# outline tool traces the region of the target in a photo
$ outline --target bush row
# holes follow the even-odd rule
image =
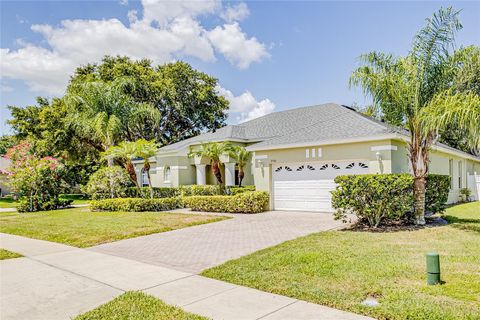
[[[185,185],[187,186],[173,187],[152,187],[153,198],[166,198],[180,196],[211,195],[220,195],[220,187],[217,185]],[[129,187],[121,191],[117,190],[114,198],[140,198],[151,199],[151,192],[149,187]],[[100,192],[96,192],[90,195],[93,200],[107,199],[111,198],[111,193]]]
[[[182,203],[180,198],[176,197],[176,198],[145,199],[139,198],[117,198],[111,199],[95,200],[90,202],[90,207],[91,211],[119,211],[132,212],[155,211],[159,211],[172,210],[181,207]]]
[[[269,196],[267,192],[259,191],[253,191],[249,192],[245,192],[237,194],[233,196],[217,195],[219,196],[190,196],[184,198],[184,205],[194,211],[214,212],[237,213],[259,213],[264,211],[269,201]]]
[[[226,194],[233,195],[251,191],[255,191],[256,189],[254,185],[250,185],[248,186],[233,186],[227,187]]]
[[[16,207],[18,212],[22,212],[43,211],[61,209],[70,206],[74,199],[69,199],[53,198],[46,201],[37,201],[37,199],[31,199],[24,197],[19,200],[17,207]],[[31,209],[35,207],[35,210]]]
[[[385,220],[395,220],[408,219],[412,217],[414,204],[413,189],[413,177],[409,174],[369,174],[365,175],[349,175],[336,177],[335,181],[338,185],[335,191],[332,192],[332,206],[336,209],[335,216],[338,219],[345,219],[347,213],[354,213],[360,221],[368,224],[369,226],[376,227]],[[444,210],[448,196],[450,181],[450,176],[436,175],[428,175],[427,181],[426,196],[426,211],[436,213]]]

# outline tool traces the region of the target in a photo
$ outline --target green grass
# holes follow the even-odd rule
[[[93,310],[78,316],[73,319],[76,320],[102,320],[106,319],[113,320],[156,320],[160,319],[165,320],[205,320],[208,319],[194,314],[188,313],[177,307],[168,305],[158,299],[140,292],[128,292]]]
[[[0,208],[14,208],[16,203],[11,197],[4,197],[0,198]]]
[[[0,248],[0,260],[3,260],[15,258],[21,257],[23,256],[17,253],[13,252]]]
[[[0,214],[0,232],[67,244],[78,247],[87,247],[128,238],[173,230],[195,225],[223,220],[226,217],[155,212],[90,212],[88,208],[83,207],[68,209],[30,213],[4,212]]]
[[[478,229],[480,222],[480,202],[450,207],[445,214],[452,223],[446,226],[410,231],[379,233],[344,231],[333,231],[319,233],[287,242],[226,263],[222,265],[205,271],[203,275],[222,280],[341,309],[363,314],[382,319],[480,319],[480,233]],[[441,257],[442,279],[445,283],[441,285],[431,286],[426,285],[425,268],[425,253],[433,250],[438,251]],[[360,303],[369,295],[377,297],[381,305],[371,308]]]

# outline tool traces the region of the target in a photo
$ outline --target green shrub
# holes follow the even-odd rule
[[[447,175],[443,175],[429,174],[427,178],[426,195],[426,212],[439,213],[445,210],[449,192],[450,186],[450,177]]]
[[[33,205],[37,209],[34,211],[41,211],[61,209],[70,206],[73,201],[73,199],[52,198],[47,201],[42,201],[35,204],[30,203],[35,200],[24,197],[19,200],[16,208],[18,212],[30,212]]]
[[[218,185],[184,185],[179,188],[182,196],[203,196],[216,195],[220,195],[221,193],[221,187]]]
[[[88,198],[89,197],[85,194],[62,194],[59,196],[61,199],[70,200],[87,200]]]
[[[234,196],[217,195],[215,196],[192,196],[184,197],[184,203],[186,207],[190,208],[194,211],[213,212],[238,213],[256,213],[263,212],[268,204],[269,200],[269,196],[267,192],[261,191],[253,191],[251,192],[246,192],[238,194]]]
[[[406,214],[412,211],[413,199],[413,177],[408,174],[368,174],[366,175],[347,175],[335,177],[335,181],[338,185],[335,191],[332,192],[332,205],[336,210],[334,215],[336,219],[346,219],[346,214],[351,213],[355,214],[360,222],[366,223],[370,226],[376,228],[384,220],[398,220],[404,218]]]
[[[247,186],[240,186],[242,187],[236,186],[231,186],[226,188],[228,189],[227,194],[233,195],[231,196],[236,195],[242,193],[256,190],[256,188],[254,185],[251,185]],[[228,192],[229,190],[229,194]]]
[[[90,202],[90,207],[91,211],[117,211],[132,212],[155,211],[159,211],[172,210],[182,206],[180,198],[175,198],[148,199],[136,198],[120,198],[97,200]]]
[[[180,195],[179,188],[171,187],[152,187],[153,194],[153,198],[165,198],[176,197]],[[126,197],[131,198],[144,198],[146,199],[151,198],[150,189],[149,187],[143,187],[139,188],[135,187],[131,187],[126,190]]]
[[[127,190],[132,184],[131,180],[125,170],[119,166],[110,166],[108,167],[103,167],[91,175],[87,185],[82,188],[82,191],[89,195],[92,200],[111,198],[125,197]]]

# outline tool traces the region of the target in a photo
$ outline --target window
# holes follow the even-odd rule
[[[316,155],[315,156],[316,149],[311,149],[311,154],[313,159]]]
[[[142,169],[142,186],[148,186],[149,184],[148,179],[148,175],[146,170]]]
[[[171,170],[169,166],[166,166],[164,169],[164,182],[170,182],[171,176]]]
[[[459,189],[462,188],[462,163],[460,160],[458,163],[458,187]]]
[[[305,152],[305,157],[308,158],[310,157],[310,149],[307,149],[305,150],[306,154]]]
[[[449,159],[449,169],[450,185],[450,189],[453,189],[454,184],[453,177],[453,159]]]

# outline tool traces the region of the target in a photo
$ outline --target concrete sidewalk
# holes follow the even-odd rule
[[[96,307],[129,290],[141,290],[173,305],[177,305],[188,311],[214,319],[334,319],[370,319],[366,317],[282,296],[268,293],[179,271],[88,250],[80,249],[60,244],[0,233],[0,247],[23,254],[25,258],[20,258],[0,261],[0,318],[4,320],[11,319],[68,319]]]

